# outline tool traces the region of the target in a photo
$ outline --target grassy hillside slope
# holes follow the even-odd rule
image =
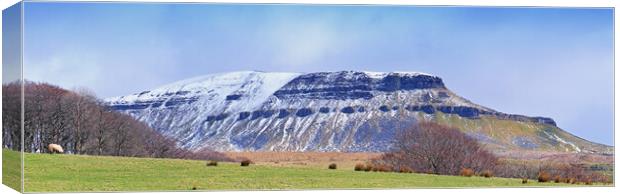
[[[438,112],[430,120],[437,123],[457,128],[473,136],[493,152],[499,152],[513,150],[533,150],[540,151],[571,152],[582,151],[586,153],[594,152],[599,153],[613,154],[613,147],[591,142],[573,135],[557,127],[549,125],[537,123],[498,119],[490,116],[482,116],[478,119],[464,119],[456,115],[449,114],[445,114]],[[574,146],[563,141],[574,142]],[[424,116],[420,114],[419,118],[423,120]],[[520,143],[522,147],[516,145]]]
[[[548,183],[542,184],[531,181],[527,184],[522,184],[520,179],[444,176],[421,174],[411,174],[372,172],[358,172],[348,169],[329,170],[325,168],[305,168],[283,167],[264,165],[252,165],[248,167],[240,167],[238,163],[221,163],[216,167],[206,167],[204,161],[167,159],[79,156],[73,155],[25,154],[25,184],[26,192],[108,191],[143,191],[166,190],[253,190],[286,189],[377,188],[418,188],[441,187],[507,187],[540,186],[570,186],[565,184]],[[4,150],[2,155],[6,157],[18,153]]]

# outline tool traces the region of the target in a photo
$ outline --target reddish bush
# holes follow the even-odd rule
[[[363,171],[365,168],[364,164],[359,163],[355,165],[354,170],[357,171]]]
[[[467,168],[463,168],[463,170],[462,168],[459,174],[461,176],[470,177],[474,175],[474,171],[471,169]]]
[[[390,171],[390,167],[386,165],[379,164],[375,164],[374,166],[373,164],[372,171],[377,172],[388,172]]]
[[[439,174],[458,175],[463,167],[472,169],[474,172],[486,169],[494,169],[498,159],[492,154],[481,147],[476,140],[457,129],[429,122],[422,122],[407,129],[398,131],[393,146],[394,151],[384,154],[378,159],[380,163],[388,165],[392,167],[405,166],[414,167],[415,172],[429,172],[432,174]]]
[[[337,164],[333,163],[331,164],[329,164],[328,169],[337,169]]]
[[[493,177],[493,172],[489,170],[484,170],[484,172],[483,170],[481,174],[480,174],[482,177],[489,178]]]
[[[557,175],[553,177],[553,181],[556,183],[558,183],[562,182],[562,178],[558,175]]]
[[[550,180],[551,176],[550,174],[544,171],[540,171],[542,172],[539,172],[538,177],[538,182],[548,182]]]
[[[403,166],[399,168],[399,172],[402,173],[411,173],[415,172],[410,168],[405,166]]]

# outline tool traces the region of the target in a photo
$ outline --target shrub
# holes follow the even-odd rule
[[[536,179],[540,170],[537,163],[533,162],[519,161],[500,161],[496,167],[492,169],[495,176],[499,177],[514,178],[519,178]]]
[[[538,177],[538,182],[548,182],[550,180],[551,176],[550,174],[544,171],[540,171],[542,172],[539,172]]]
[[[218,162],[216,161],[208,161],[206,164],[206,166],[217,166],[218,164]]]
[[[593,172],[588,176],[591,180],[593,182],[608,183],[612,183],[612,182],[609,178],[609,177],[603,174],[595,172]]]
[[[568,179],[566,178],[560,178],[559,183],[568,183]]]
[[[364,169],[364,171],[368,172],[372,170],[373,169],[373,165],[369,164],[367,164]]]
[[[328,169],[337,169],[337,164],[333,163],[331,163],[330,165],[329,163]]]
[[[382,172],[393,172],[394,171],[392,167],[388,166],[384,166],[386,165],[382,166],[381,171]]]
[[[568,178],[567,181],[568,179],[568,183],[572,184],[576,184],[577,182],[575,178]]]
[[[555,183],[559,183],[562,182],[562,178],[558,175],[556,175],[556,177],[555,175],[553,179]]]
[[[592,185],[593,183],[592,179],[590,177],[586,177],[584,181],[585,184],[588,185]]]
[[[390,170],[389,166],[380,164],[375,164],[374,166],[373,164],[372,171],[377,172],[389,172]]]
[[[404,166],[408,166],[413,167],[416,172],[429,172],[433,174],[458,175],[463,166],[473,169],[494,169],[498,160],[496,156],[486,150],[479,144],[477,140],[462,132],[458,129],[430,122],[421,122],[406,129],[398,130],[392,146],[393,150],[380,156],[379,160],[384,164],[388,164],[393,167]]]
[[[522,178],[522,184],[527,184],[528,183],[528,179],[526,178]]]
[[[481,174],[481,176],[488,178],[494,177],[493,176],[493,172],[489,170],[484,170]]]
[[[245,159],[241,161],[241,166],[249,166],[252,162],[252,161],[248,159]]]
[[[537,179],[541,182],[549,182],[573,184],[583,183],[585,184],[589,178],[592,184],[600,182],[601,183],[611,183],[610,177],[606,175],[591,169],[587,165],[561,162],[535,161],[528,162],[522,161],[502,161],[492,170],[495,174],[494,176],[510,178],[526,178],[535,180]]]
[[[355,165],[354,170],[357,171],[363,171],[365,168],[364,164],[359,163]]]
[[[474,171],[472,169],[468,168],[462,168],[459,174],[460,174],[460,176],[470,177],[474,175]]]
[[[411,168],[404,166],[402,167],[400,167],[399,170],[400,173],[413,173],[413,170]]]

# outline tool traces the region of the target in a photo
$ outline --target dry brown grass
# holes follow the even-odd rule
[[[522,160],[534,160],[538,162],[557,163],[594,163],[609,164],[613,164],[614,160],[614,155],[607,155],[591,153],[571,153],[563,152],[541,151],[531,151],[519,150],[517,151],[510,151],[496,152],[495,154],[501,158],[507,159]]]
[[[319,167],[323,168],[333,163],[337,163],[339,168],[337,169],[353,169],[357,163],[365,163],[376,157],[380,156],[380,153],[353,153],[331,152],[226,152],[225,154],[229,157],[234,159],[241,158],[245,158],[249,159],[254,163],[258,165],[283,166],[308,167]]]

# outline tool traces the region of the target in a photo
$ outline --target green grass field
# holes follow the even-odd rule
[[[21,189],[21,158],[19,152],[3,149],[2,166],[2,183],[6,185],[15,190],[20,191]]]
[[[309,168],[279,167],[264,165],[252,165],[248,167],[242,167],[237,163],[221,163],[216,167],[207,167],[204,161],[167,159],[81,156],[71,155],[25,154],[25,192],[60,192],[83,191],[145,191],[168,190],[242,190],[319,189],[337,189],[349,188],[354,189],[377,188],[425,188],[448,187],[507,187],[570,186],[566,184],[548,183],[543,184],[530,180],[528,184],[522,184],[520,179],[444,176],[421,174],[409,174],[378,172],[358,172],[348,169],[329,170],[325,168]],[[3,150],[3,158],[12,157],[16,152]]]

